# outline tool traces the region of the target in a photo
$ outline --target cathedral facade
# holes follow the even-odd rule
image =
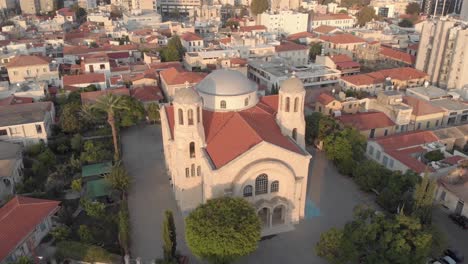
[[[263,223],[262,236],[292,230],[298,221],[304,217],[309,163],[311,156],[305,149],[304,135],[305,131],[304,106],[305,90],[301,81],[294,76],[283,82],[278,95],[259,97],[257,84],[249,80],[239,72],[231,70],[216,70],[194,87],[183,88],[176,91],[172,104],[164,105],[161,109],[161,121],[165,160],[177,202],[181,211],[186,214],[209,199],[226,196],[243,197],[254,206]]]

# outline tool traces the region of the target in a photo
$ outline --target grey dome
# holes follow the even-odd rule
[[[181,88],[176,90],[174,96],[174,100],[172,100],[176,103],[185,104],[190,104],[199,102],[201,99],[197,92],[192,88],[188,87],[190,88]]]
[[[301,80],[300,79],[293,76],[293,77],[290,78],[284,81],[281,85],[280,91],[282,92],[291,93],[301,93],[305,91],[304,86]]]
[[[257,90],[257,84],[254,82],[246,78],[243,74],[238,71],[221,69],[214,71],[203,79],[201,82],[196,85],[196,89],[200,92],[204,94],[215,95],[228,96],[232,96],[246,94],[254,92]]]

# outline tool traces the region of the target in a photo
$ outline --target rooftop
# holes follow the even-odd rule
[[[361,113],[351,114],[346,114],[335,118],[345,125],[351,126],[361,131],[364,131],[372,129],[381,128],[391,127],[396,125],[388,116],[381,112],[365,112]]]
[[[45,121],[45,116],[47,112],[51,111],[53,104],[50,102],[35,102],[37,103],[20,104],[0,106],[0,127],[32,123]]]
[[[23,67],[37,65],[49,65],[50,61],[50,59],[46,57],[30,55],[21,55],[14,57],[6,66],[7,68],[18,67]]]
[[[71,86],[79,84],[87,84],[98,83],[102,83],[106,81],[106,77],[104,73],[91,73],[87,74],[71,75],[66,75],[62,77],[63,85],[66,86]]]
[[[247,63],[255,68],[260,69],[278,78],[286,79],[289,78],[292,72],[295,72],[296,77],[302,79],[324,76],[329,75],[335,75],[340,73],[339,71],[331,69],[319,64],[310,64],[298,67],[289,67],[281,60],[274,60],[267,62],[260,60],[251,60]]]
[[[299,50],[308,50],[309,48],[309,47],[292,42],[285,42],[277,46],[275,46],[275,51],[278,52],[296,51]]]
[[[429,86],[425,87],[426,86],[422,86],[420,87],[408,88],[407,91],[407,93],[413,92],[413,93],[421,95],[429,98],[429,100],[443,98],[447,97],[447,91],[437,87],[433,86]]]
[[[412,114],[416,116],[428,115],[438,113],[443,113],[446,112],[442,109],[438,107],[434,106],[430,103],[424,100],[411,96],[404,96],[403,98],[403,102],[413,108]]]
[[[169,85],[181,85],[186,83],[187,82],[191,84],[197,83],[207,76],[207,74],[205,73],[194,72],[190,72],[173,67],[172,68],[166,69],[160,72],[160,76],[162,80],[163,80]]]
[[[0,209],[0,260],[2,260],[10,254],[26,236],[36,229],[41,222],[48,216],[56,212],[59,208],[60,201],[56,201],[32,198],[20,196],[16,196],[2,207]]]
[[[338,34],[329,36],[327,35],[320,36],[320,39],[324,41],[336,44],[343,44],[362,43],[366,43],[366,41],[365,40],[361,38],[348,33],[344,33],[342,34]]]
[[[82,166],[82,171],[81,176],[84,177],[89,177],[93,176],[102,175],[106,174],[110,172],[112,168],[112,163],[110,162],[106,162],[102,163],[94,164],[90,165],[86,165]]]
[[[437,100],[432,100],[430,103],[441,108],[447,109],[449,111],[457,111],[468,110],[468,105],[462,102],[453,100],[451,99],[441,99]]]

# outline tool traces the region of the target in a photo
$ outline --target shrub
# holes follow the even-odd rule
[[[434,161],[438,161],[443,159],[445,158],[443,153],[439,150],[432,150],[434,151],[427,152],[424,156],[426,160],[430,162]]]
[[[57,251],[56,256],[60,259],[70,258],[71,259],[76,260],[93,263],[96,262],[113,263],[117,263],[113,256],[108,252],[100,247],[88,245],[82,243],[71,241],[62,241],[57,244]]]
[[[85,243],[91,244],[94,243],[95,240],[93,235],[89,227],[85,225],[80,225],[78,231],[78,235],[81,241]]]
[[[51,234],[56,241],[62,241],[67,239],[70,235],[70,228],[66,226],[59,226],[52,230],[50,234]]]

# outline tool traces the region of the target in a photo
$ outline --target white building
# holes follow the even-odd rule
[[[297,44],[293,42],[286,42],[279,45],[275,46],[275,52],[277,53],[278,57],[282,58],[289,64],[293,66],[298,66],[305,65],[308,63],[309,53],[309,47],[304,45]]]
[[[435,196],[435,200],[439,203],[445,206],[450,212],[468,217],[468,206],[464,206],[468,201],[468,178],[467,169],[460,166],[446,175],[438,179],[438,186],[437,191]],[[461,159],[459,163],[463,162]]]
[[[248,70],[247,75],[249,79],[253,80],[260,85],[265,87],[269,91],[273,88],[279,88],[284,81],[288,79],[290,73],[294,73],[297,78],[301,80],[306,88],[314,88],[332,86],[337,85],[341,72],[337,70],[328,68],[321,65],[313,64],[303,65],[299,67],[288,66],[286,62],[282,59],[275,59],[268,62],[257,60],[252,60],[248,62]]]
[[[95,0],[78,0],[78,6],[85,9],[93,9],[97,7],[97,1]]]
[[[132,30],[142,28],[158,28],[162,21],[161,15],[156,12],[157,11],[147,10],[139,10],[138,12],[136,11],[131,12],[133,13],[128,12],[124,13],[123,16],[123,21],[125,25],[128,30]]]
[[[338,28],[343,29],[353,28],[356,23],[356,19],[353,17],[347,14],[325,14],[327,15],[315,14],[317,15],[312,15],[310,18],[310,31],[322,25],[338,27]]]
[[[263,224],[262,236],[291,230],[304,216],[309,161],[311,157],[305,149],[304,135],[305,131],[304,108],[305,89],[299,79],[292,78],[284,82],[278,95],[259,98],[256,84],[247,79],[240,72],[229,70],[216,70],[194,87],[179,89],[174,96],[173,105],[164,105],[161,110],[161,120],[165,159],[179,208],[186,214],[209,199],[226,196],[243,197],[254,206]]]
[[[292,34],[307,31],[308,25],[309,13],[302,13],[291,11],[280,11],[278,12],[266,12],[259,15],[258,21],[258,25],[263,25],[267,27],[270,32],[274,32],[284,34]]]
[[[194,33],[190,32],[186,32],[180,36],[181,43],[187,52],[192,52],[201,51],[204,47],[204,39],[200,36]]]
[[[0,141],[0,202],[3,203],[6,198],[11,195],[15,193],[15,186],[20,183],[22,179],[23,159],[22,152],[22,148],[20,144],[5,142]]]
[[[49,102],[36,102],[38,103],[19,104],[0,106],[0,140],[19,143],[25,145],[39,143],[40,141],[47,142],[48,136],[51,135],[52,130],[51,126],[55,123],[55,111],[53,103]]]

